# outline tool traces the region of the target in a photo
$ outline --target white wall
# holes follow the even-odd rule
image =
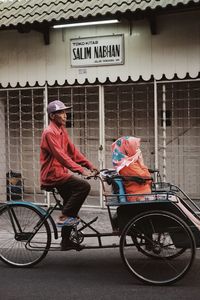
[[[54,84],[56,79],[59,84],[63,84],[66,80],[72,85],[77,78],[79,83],[84,83],[86,78],[93,83],[97,78],[103,83],[108,76],[111,81],[115,81],[118,76],[125,82],[130,75],[134,81],[142,76],[144,80],[149,80],[152,74],[156,79],[160,79],[164,73],[168,79],[172,79],[176,73],[179,78],[184,78],[188,71],[192,78],[198,75],[200,68],[200,12],[196,12],[158,16],[157,19],[157,35],[152,35],[150,31],[150,27],[147,21],[136,21],[132,23],[132,29],[127,22],[111,25],[86,27],[71,29],[52,29],[50,33],[50,45],[44,45],[43,36],[39,33],[33,32],[26,34],[21,34],[14,30],[10,31],[0,31],[0,82],[5,88],[10,82],[11,86],[16,86],[18,81],[22,87],[28,82],[33,86],[37,80],[41,86],[47,80],[49,84]],[[116,66],[88,67],[83,70],[79,68],[72,68],[70,65],[70,39],[106,35],[111,35],[114,34],[124,34],[125,40],[125,64]]]

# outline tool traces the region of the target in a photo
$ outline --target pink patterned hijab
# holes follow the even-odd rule
[[[116,169],[118,173],[122,169],[126,166],[128,166],[132,163],[139,161],[141,165],[144,165],[142,154],[140,148],[140,138],[138,138],[131,136],[123,136],[115,141],[111,146],[112,150],[112,160],[114,168]]]

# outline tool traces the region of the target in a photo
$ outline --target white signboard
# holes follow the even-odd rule
[[[110,35],[112,36],[89,37],[88,38],[72,39],[70,40],[71,44],[71,66],[74,67],[98,66],[103,65],[116,65],[124,63],[124,40],[123,35]]]

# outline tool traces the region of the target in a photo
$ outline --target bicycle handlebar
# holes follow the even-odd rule
[[[96,179],[99,178],[100,178],[100,177],[99,173],[85,177],[85,179],[90,180],[92,178]]]

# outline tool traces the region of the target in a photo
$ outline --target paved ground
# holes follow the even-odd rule
[[[129,274],[121,261],[118,249],[102,249],[100,250],[87,250],[79,252],[74,251],[62,252],[50,252],[42,262],[33,268],[25,269],[18,269],[9,267],[0,262],[0,299],[5,300],[101,300],[175,300],[179,299],[184,300],[199,300],[200,288],[199,282],[200,274],[200,258],[198,254],[194,266],[187,276],[173,286],[165,287],[156,287],[143,284]]]
[[[108,209],[95,209],[91,208],[91,209],[86,208],[82,208],[79,213],[80,217],[85,221],[88,222],[96,217],[98,217],[97,221],[92,225],[97,229],[103,232],[111,231],[111,227],[109,217],[107,210]],[[55,217],[56,218],[59,213],[59,211],[56,211],[54,215]]]
[[[91,224],[94,229],[101,233],[112,233],[112,228],[110,222],[108,213],[106,209],[88,209],[82,208],[79,214],[81,218],[82,219],[86,222],[90,222],[91,221],[97,217],[97,220],[93,223]],[[119,244],[119,237],[117,236],[115,237],[105,237],[101,238],[103,245],[114,244]],[[98,244],[98,239],[95,237],[91,238],[85,238],[84,240],[84,244],[86,245],[97,246]],[[84,229],[84,233],[96,233],[90,229]],[[56,219],[59,213],[60,212],[56,211],[53,216]]]
[[[118,247],[113,249],[86,250],[79,252],[74,251],[60,252],[49,252],[46,258],[40,263],[34,267],[26,269],[12,268],[0,261],[0,299],[7,300],[83,300],[142,300],[176,300],[180,298],[183,300],[198,300],[200,292],[199,280],[200,276],[200,255],[198,251],[192,270],[183,279],[172,286],[166,287],[156,287],[143,284],[129,274],[121,260]],[[86,220],[91,220],[98,215],[98,219],[94,224],[95,228],[102,232],[112,231],[106,210],[81,209],[80,217]]]

